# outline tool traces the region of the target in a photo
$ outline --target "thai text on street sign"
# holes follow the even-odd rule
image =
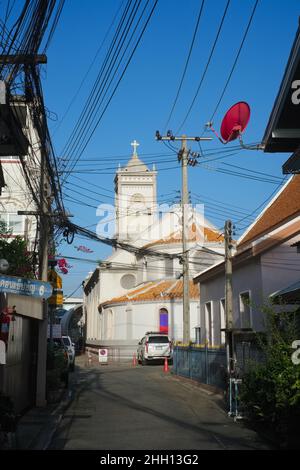
[[[0,275],[0,292],[16,294],[33,297],[42,298],[48,299],[52,294],[53,287],[50,283],[32,279],[20,278],[12,276]]]

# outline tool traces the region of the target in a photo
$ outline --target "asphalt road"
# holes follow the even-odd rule
[[[243,424],[235,423],[217,403],[216,398],[199,389],[199,387],[178,379],[169,373],[163,373],[163,365],[138,366],[134,368],[131,364],[123,365],[87,365],[81,357],[73,378],[74,397],[64,414],[49,449],[88,450],[112,450],[167,449],[171,450],[204,449],[218,450],[233,449],[266,449],[270,448],[253,431],[246,428]]]

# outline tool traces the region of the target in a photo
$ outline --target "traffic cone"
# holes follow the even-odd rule
[[[163,368],[164,372],[169,372],[168,360],[166,356],[164,362],[164,370]]]
[[[133,366],[136,366],[137,364],[136,355],[134,352],[133,357]]]

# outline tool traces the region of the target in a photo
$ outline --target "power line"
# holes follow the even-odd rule
[[[75,288],[73,292],[66,297],[64,297],[64,302],[71,297],[81,288],[82,288],[82,283],[80,283],[78,287],[76,289]]]
[[[280,187],[281,186],[283,185],[287,178],[287,176],[285,176],[275,189],[268,197],[267,199],[266,199],[249,214],[251,216],[257,212],[262,207],[276,194]],[[244,217],[234,222],[235,224],[236,225],[245,220],[248,217]],[[248,227],[249,226],[244,226],[246,227],[241,227],[240,230],[242,230]]]
[[[106,191],[115,195],[115,191],[105,188],[97,184],[95,184],[89,181],[87,181],[81,178],[76,176],[72,176],[72,178],[76,179],[85,183],[89,186],[92,186],[102,190]],[[173,195],[175,192],[175,190],[173,190],[173,191],[159,195],[158,194],[158,199],[164,197]]]
[[[118,7],[118,8],[114,16],[112,21],[109,26],[100,45],[97,50],[92,61],[89,66],[87,71],[83,77],[78,88],[76,92],[73,96],[70,102],[59,123],[56,127],[53,133],[54,136],[55,134],[61,126],[65,118],[69,112],[71,108],[79,94],[92,68],[96,60],[104,45],[109,34],[124,3],[124,0],[123,0]]]
[[[223,14],[212,48],[203,73],[200,80],[198,87],[190,105],[186,114],[181,124],[176,132],[177,134],[181,130],[189,116],[191,112],[197,98],[203,82],[207,72],[209,66],[220,35],[230,2],[230,0],[228,0],[224,10]]]
[[[191,56],[193,50],[194,44],[198,30],[201,17],[205,1],[206,0],[202,0],[199,11],[195,27],[187,58],[185,64],[181,79],[179,85],[173,104],[164,128],[166,130],[169,123],[173,114],[174,110],[178,100],[179,96],[183,83],[187,70]]]
[[[245,168],[246,167],[243,167],[231,164],[222,162],[222,164],[228,166],[239,169],[249,172],[254,173],[260,175],[266,176],[282,181],[282,177],[277,176],[275,175],[271,175],[267,173],[263,172],[261,172]]]
[[[274,184],[278,184],[278,180],[276,180],[269,178],[263,178],[258,176],[246,174],[246,173],[237,172],[219,168],[213,167],[210,165],[205,164],[207,163],[198,162],[198,165],[207,170],[212,171],[219,172],[227,175],[234,176],[245,179],[257,181],[267,183]],[[283,183],[279,183],[279,187],[281,184]]]
[[[236,66],[244,44],[248,34],[258,3],[258,0],[256,0],[249,19],[247,26],[240,45],[233,64],[225,84],[220,96],[220,97],[210,118],[211,123],[220,105],[230,81]]]
[[[80,137],[80,146],[74,150],[75,152],[72,158],[72,162],[69,166],[69,170],[72,170],[80,158],[88,144],[106,111],[121,82],[146,29],[155,9],[158,0],[155,0],[146,20],[137,38],[130,54],[122,70],[120,73],[116,83],[101,112],[99,106],[101,106],[106,95],[118,71],[130,45],[133,39],[138,26],[142,19],[150,0],[148,0],[145,5],[140,16],[137,21],[134,27],[133,32],[126,45],[122,55],[114,71],[112,71],[118,57],[123,46],[132,23],[129,18],[125,27],[125,34],[120,46],[116,56],[110,63],[101,84],[100,89],[98,88],[96,101],[93,102],[92,111],[88,111],[87,118],[83,123],[79,132],[73,141],[72,146]],[[140,3],[140,1],[134,11],[132,9],[131,16],[135,16]],[[104,90],[106,86],[106,92]],[[98,118],[96,116],[100,114]],[[64,179],[66,179],[67,174]]]

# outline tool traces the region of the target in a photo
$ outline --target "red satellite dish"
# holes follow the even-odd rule
[[[220,132],[223,140],[227,143],[236,139],[245,129],[249,121],[250,117],[250,109],[249,105],[245,102],[242,101],[235,104],[228,110],[223,119]]]

